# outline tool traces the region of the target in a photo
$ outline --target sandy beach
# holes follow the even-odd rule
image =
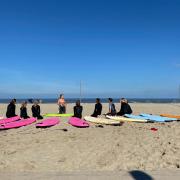
[[[81,129],[70,126],[67,122],[68,118],[61,118],[61,124],[47,129],[36,129],[34,124],[21,128],[4,131],[0,131],[0,149],[1,153],[0,158],[0,173],[5,173],[10,172],[19,173],[28,172],[35,173],[80,172],[116,172],[136,170],[149,171],[177,171],[180,167],[180,122],[162,123],[164,124],[152,123],[143,124],[137,123],[125,123],[121,126],[104,126],[100,128],[95,124],[91,124],[90,128],[85,129]],[[176,114],[180,114],[180,104],[157,104],[133,103],[131,105],[135,114],[143,113],[143,112],[155,114],[167,113]],[[58,108],[56,104],[41,104],[42,114],[48,113],[57,112]],[[83,104],[84,109],[83,116],[92,114],[94,108],[94,104]],[[0,113],[5,114],[7,104],[0,104]],[[68,104],[67,112],[72,113],[73,104]],[[107,112],[108,108],[108,104],[103,104],[103,113]],[[151,131],[150,128],[158,128],[157,132]],[[28,104],[29,115],[31,115],[30,110],[32,105]],[[20,105],[18,103],[17,108],[17,113],[19,114]],[[63,130],[67,128],[67,132]],[[117,110],[119,105],[117,104]]]

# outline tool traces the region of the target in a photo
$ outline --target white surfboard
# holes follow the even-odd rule
[[[89,116],[85,116],[84,119],[89,122],[94,123],[100,124],[111,125],[119,125],[120,123],[120,122],[109,119],[101,118],[96,118]]]
[[[116,121],[125,122],[137,122],[144,123],[148,122],[148,120],[142,119],[138,119],[128,118],[117,116],[107,116],[109,115],[105,116],[109,119]]]

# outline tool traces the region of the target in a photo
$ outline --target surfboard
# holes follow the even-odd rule
[[[0,125],[3,124],[12,123],[10,122],[18,121],[20,118],[20,116],[16,116],[14,117],[3,119],[0,120]]]
[[[35,122],[36,120],[37,122],[37,118],[29,118],[27,119],[22,119],[18,121],[13,122],[5,124],[1,124],[0,126],[0,130],[10,129],[15,128],[19,128],[20,127],[29,125]]]
[[[96,118],[89,116],[85,116],[84,119],[89,122],[94,123],[100,124],[111,125],[118,125],[121,123],[115,120],[113,120],[102,118]]]
[[[113,120],[123,122],[133,122],[146,123],[149,121],[145,119],[137,119],[129,118],[118,116],[106,116],[107,118]]]
[[[173,118],[180,119],[180,115],[176,115],[166,114],[161,114],[160,116],[164,117]]]
[[[146,118],[142,116],[129,114],[125,114],[124,116],[128,118],[136,119],[143,120],[148,120]]]
[[[61,114],[53,113],[55,114],[51,113],[48,113],[50,114],[45,114],[44,117],[71,117],[75,114]]]
[[[74,117],[73,117],[69,119],[68,123],[73,126],[76,127],[86,128],[90,126],[89,123],[88,123],[84,120]]]
[[[60,123],[60,122],[59,118],[55,118],[57,117],[53,118],[50,118],[46,119],[41,122],[37,123],[36,126],[38,128],[49,127],[54,126]]]
[[[173,121],[177,121],[177,119],[175,118],[170,118],[158,116],[157,115],[145,114],[144,113],[139,115],[142,116],[149,120],[153,120],[157,122],[164,122]]]

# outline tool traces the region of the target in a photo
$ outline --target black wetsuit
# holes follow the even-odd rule
[[[61,106],[60,104],[59,109],[59,114],[66,114],[66,107],[65,106]]]
[[[126,114],[132,114],[133,111],[132,110],[129,104],[126,103],[122,103],[121,105],[121,109],[120,112],[117,113],[117,115],[122,116]]]
[[[101,103],[97,103],[95,106],[95,108],[94,113],[90,116],[95,117],[99,117],[97,116],[101,115],[102,111],[102,104]]]
[[[20,110],[20,114],[21,118],[22,118],[26,119],[30,117],[27,115],[27,108],[25,107],[21,107]]]
[[[82,114],[83,108],[82,106],[75,106],[74,109],[74,117],[81,118],[82,118]]]
[[[6,117],[8,118],[17,116],[15,113],[16,107],[17,106],[13,103],[10,103],[7,108]]]
[[[40,114],[40,106],[39,105],[35,106],[33,104],[32,109],[32,113],[33,117],[36,117],[38,119],[43,119],[43,118]]]

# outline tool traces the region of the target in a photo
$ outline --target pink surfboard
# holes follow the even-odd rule
[[[4,119],[2,119],[0,121],[0,125],[3,124],[11,123],[12,122],[17,121],[21,118],[18,116],[13,117]]]
[[[5,124],[1,124],[0,126],[0,130],[10,129],[15,128],[19,128],[20,127],[29,125],[35,122],[36,120],[37,122],[37,118],[29,118],[27,119],[22,119],[18,121],[13,122]]]
[[[38,128],[49,127],[54,126],[60,123],[60,122],[59,118],[49,118],[47,119],[46,119],[43,121],[36,124],[37,129]]]
[[[89,123],[88,123],[84,120],[74,117],[70,118],[68,123],[72,125],[73,126],[78,127],[85,128],[90,126]]]

